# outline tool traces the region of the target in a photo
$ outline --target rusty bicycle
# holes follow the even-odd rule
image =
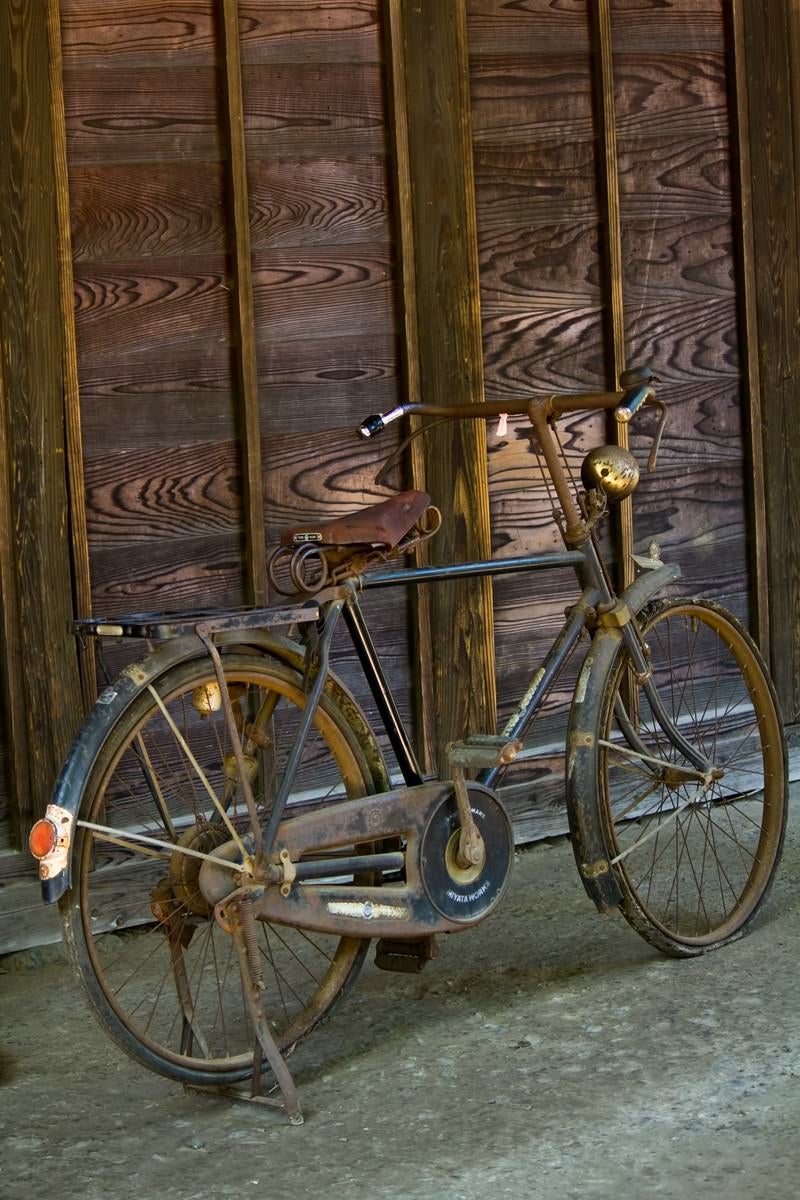
[[[80,636],[148,639],[149,652],[104,689],[77,739],[45,815],[30,834],[46,903],[60,903],[66,945],[91,1006],[108,1033],[141,1064],[186,1085],[224,1090],[283,1106],[294,1123],[303,1120],[286,1055],[324,1019],[355,980],[372,939],[380,967],[418,971],[432,957],[436,936],[464,931],[490,915],[501,901],[513,867],[513,831],[497,785],[582,634],[591,640],[574,689],[566,740],[566,794],[572,843],[581,880],[599,910],[619,909],[637,931],[667,954],[691,957],[742,935],[766,896],[780,858],[787,812],[786,750],[774,691],[758,650],[737,619],[710,600],[657,596],[680,575],[654,548],[631,585],[617,595],[598,547],[597,529],[612,500],[631,494],[639,475],[634,456],[613,445],[589,452],[576,490],[564,466],[554,426],[569,413],[604,410],[624,424],[646,405],[661,407],[654,451],[667,416],[647,369],[626,373],[620,391],[497,401],[452,408],[407,403],[363,422],[365,438],[404,416],[484,420],[502,413],[528,415],[535,447],[555,491],[563,551],[452,565],[395,567],[392,560],[435,534],[439,516],[424,493],[407,491],[343,519],[287,530],[270,568],[284,601],[266,608],[83,619],[74,624]],[[554,567],[575,570],[581,592],[511,719],[501,731],[469,730],[448,749],[448,778],[425,779],[386,679],[359,601],[361,590]],[[331,664],[333,633],[343,624],[352,640],[402,776],[392,780],[373,728]]]

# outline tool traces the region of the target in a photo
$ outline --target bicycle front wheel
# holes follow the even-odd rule
[[[228,1086],[251,1076],[257,1039],[244,1002],[237,956],[231,936],[218,925],[197,884],[202,860],[183,852],[183,848],[211,854],[232,837],[210,795],[214,793],[240,837],[250,829],[237,764],[213,669],[207,658],[177,665],[134,699],[115,725],[90,770],[79,813],[71,891],[61,901],[67,946],[97,1017],[122,1048],[149,1068],[185,1083]],[[260,922],[257,928],[265,988],[265,1006],[277,1044],[285,1053],[323,1018],[359,973],[369,941],[336,937]],[[275,796],[305,702],[301,676],[265,657],[231,653],[223,656],[225,679],[251,787],[263,825]],[[374,790],[370,771],[340,709],[324,695],[307,741],[295,785],[315,804],[360,796]],[[168,847],[135,840],[140,834]]]
[[[608,676],[599,707],[595,746],[598,813],[610,865],[622,893],[622,912],[635,929],[658,948],[675,956],[691,956],[725,944],[743,932],[768,893],[781,854],[787,811],[787,774],[783,731],[774,691],[756,646],[735,618],[713,602],[691,599],[653,602],[638,618],[649,650],[655,688],[677,730],[712,764],[712,777],[704,782],[660,726],[622,648]]]

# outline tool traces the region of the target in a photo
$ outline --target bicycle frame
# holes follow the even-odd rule
[[[468,577],[481,577],[568,567],[575,570],[582,590],[520,702],[501,732],[509,741],[521,737],[536,716],[553,684],[557,681],[584,629],[605,625],[619,630],[655,713],[670,741],[694,764],[700,777],[710,765],[687,741],[672,722],[648,676],[646,651],[624,594],[619,600],[613,593],[594,541],[590,537],[577,549],[504,559],[389,571],[356,579],[330,590],[330,600],[318,597],[321,607],[320,634],[313,654],[317,661],[317,686],[309,697],[298,739],[299,745],[310,728],[320,688],[319,680],[329,659],[331,642],[341,613],[406,786],[411,787],[423,783],[423,773],[390,688],[358,598],[359,591],[413,584],[417,585]],[[292,788],[294,759],[287,768],[264,838],[264,851],[270,850]],[[640,589],[645,599],[678,574],[677,569],[663,567],[653,572],[652,588]],[[505,767],[497,765],[480,771],[477,782],[493,788]],[[622,713],[625,736],[634,751],[642,749],[632,725]]]

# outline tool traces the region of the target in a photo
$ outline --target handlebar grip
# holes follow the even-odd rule
[[[380,414],[375,414],[365,418],[359,427],[358,431],[361,437],[367,439],[381,432],[385,427],[383,416]]]
[[[656,395],[652,386],[644,385],[633,390],[626,394],[626,397],[615,410],[615,416],[621,423],[628,423],[639,409]]]
[[[637,386],[652,383],[655,378],[654,374],[651,368],[647,366],[633,367],[626,370],[620,375],[619,380],[620,386],[626,390]]]
[[[368,416],[360,425],[358,431],[361,437],[367,439],[372,437],[383,431],[387,425],[405,415],[408,408],[402,404],[384,413]]]

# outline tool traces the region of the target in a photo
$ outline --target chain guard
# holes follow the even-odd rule
[[[459,868],[455,857],[460,831],[458,811],[454,796],[446,798],[432,815],[424,832],[420,850],[420,869],[424,890],[430,902],[439,913],[450,921],[467,924],[481,920],[498,904],[505,890],[513,864],[514,845],[512,828],[505,808],[495,795],[475,783],[467,783],[472,815],[485,846],[485,857],[480,865],[466,869]]]

